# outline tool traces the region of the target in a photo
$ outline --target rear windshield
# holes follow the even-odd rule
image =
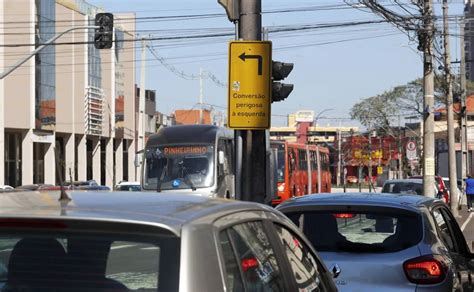
[[[413,194],[422,195],[423,193],[423,185],[419,183],[409,182],[395,182],[393,183],[385,183],[382,190],[383,193],[398,193]]]
[[[109,234],[105,233],[95,234],[80,231],[68,232],[43,231],[39,230],[25,231],[20,230],[12,232],[0,231],[0,291],[7,291],[171,291],[178,291],[179,275],[179,239],[170,235],[156,236],[127,235],[126,232]]]
[[[287,214],[292,221],[302,229],[317,251],[367,253],[382,253],[399,251],[413,246],[420,242],[422,238],[421,218],[417,215],[410,216],[406,215],[399,215],[364,212],[341,213],[336,211],[332,212],[311,212],[293,213]]]

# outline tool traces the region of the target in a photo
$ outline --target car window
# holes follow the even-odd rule
[[[158,279],[160,256],[160,247],[154,244],[143,243],[127,241],[114,241],[110,246],[110,250],[107,259],[106,271],[105,275],[107,279],[112,279],[122,284],[131,290],[142,289],[157,289],[158,285]],[[132,259],[139,260],[139,267],[135,270],[131,269],[129,265]]]
[[[422,231],[421,218],[415,214],[413,216],[398,214],[386,214],[378,212],[354,212],[348,213],[335,210],[334,211],[314,212],[296,212],[287,214],[292,221],[302,229],[304,233],[311,242],[317,251],[346,252],[369,252],[373,253],[394,252],[408,248],[415,245],[422,240]]]
[[[433,216],[438,229],[438,233],[442,241],[450,251],[455,252],[457,252],[457,248],[455,244],[454,238],[449,228],[446,220],[441,211],[441,207],[437,209],[433,210]]]
[[[285,283],[278,260],[261,222],[248,222],[236,225],[223,231],[229,238],[241,273],[246,291],[286,291]],[[234,289],[237,277],[232,266],[232,261],[225,261],[227,274],[231,272],[232,276],[227,275],[227,279],[232,285]],[[221,247],[223,237],[225,240],[225,235],[221,235]],[[228,247],[223,246],[222,248],[228,251]]]
[[[9,233],[2,231],[0,235],[0,288],[4,291],[148,291],[167,291],[178,288],[179,283],[179,239],[168,236],[145,236],[117,234],[76,232],[72,233],[66,232],[57,233],[50,231],[38,231],[24,232],[13,231]]]
[[[117,189],[120,191],[141,191],[141,187],[138,185],[122,185]]]
[[[283,246],[284,251],[288,259],[295,280],[299,291],[324,291],[320,273],[321,269],[318,264],[318,263],[305,243],[295,234],[279,224],[275,224],[277,234]]]
[[[226,274],[226,286],[228,291],[243,291],[243,284],[242,280],[241,273],[237,259],[235,256],[229,237],[227,232],[220,232],[220,243],[222,251],[223,258]]]

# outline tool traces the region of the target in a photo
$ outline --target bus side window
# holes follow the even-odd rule
[[[311,150],[310,155],[312,171],[316,171],[318,170],[317,163],[317,156],[316,152],[312,151]]]
[[[294,153],[289,148],[288,154],[288,158],[289,172],[290,176],[292,175],[295,169],[295,162]]]
[[[299,170],[303,170],[306,171],[307,169],[307,162],[306,151],[304,150],[299,149],[298,151],[299,165]]]

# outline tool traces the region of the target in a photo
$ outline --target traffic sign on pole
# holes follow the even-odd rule
[[[417,150],[416,143],[413,141],[409,141],[406,146],[406,156],[408,160],[412,161],[417,159]]]
[[[272,60],[271,55],[272,49],[271,42],[267,41],[234,41],[229,43],[229,69],[228,92],[228,127],[236,129],[270,129],[271,103],[271,84]]]

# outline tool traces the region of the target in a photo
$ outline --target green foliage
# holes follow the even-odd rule
[[[421,117],[423,113],[423,80],[420,78],[401,86],[397,86],[388,91],[386,91],[381,94],[363,99],[352,107],[350,112],[351,118],[357,120],[369,130],[375,130],[380,133],[389,133],[391,125],[398,123],[399,116],[415,115]],[[442,94],[443,86],[439,82],[435,82],[435,95],[436,103],[439,103],[444,94]]]

